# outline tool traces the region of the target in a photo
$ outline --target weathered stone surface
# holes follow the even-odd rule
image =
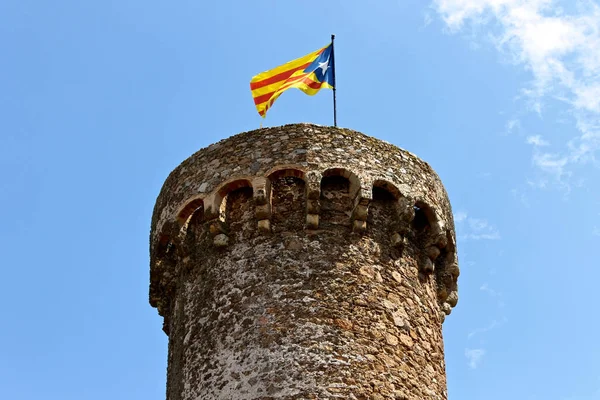
[[[424,257],[422,258],[421,267],[421,271],[427,274],[432,273],[434,270],[434,265],[433,263],[429,257]]]
[[[405,243],[404,237],[402,236],[398,233],[394,233],[392,236],[391,241],[392,246],[395,247],[403,247]]]
[[[309,229],[318,229],[319,225],[319,215],[317,214],[307,214],[306,217],[306,228]]]
[[[219,234],[215,236],[213,241],[215,246],[218,247],[224,247],[228,245],[229,243],[229,239],[227,235],[223,234]]]
[[[366,229],[367,225],[366,221],[354,220],[353,223],[353,232],[359,232],[357,233],[364,232]]]
[[[263,233],[264,234],[270,233],[271,229],[270,220],[266,219],[264,219],[258,221],[257,225],[259,232]]]
[[[316,200],[307,200],[307,205],[306,209],[308,214],[318,214],[320,211],[320,203],[318,199]]]
[[[446,300],[446,301],[451,307],[455,307],[457,305],[458,301],[458,292],[456,291],[452,291],[448,296]]]
[[[447,399],[441,324],[455,302],[458,272],[452,214],[446,192],[434,171],[416,156],[384,142],[347,129],[301,124],[248,132],[228,138],[194,154],[171,173],[157,200],[152,221],[150,302],[165,319],[164,329],[169,336],[167,400],[265,399]],[[424,260],[430,261],[432,273],[422,274]]]
[[[257,220],[268,219],[271,217],[271,205],[269,204],[264,204],[262,205],[257,205],[256,208],[255,214]]]
[[[386,341],[389,345],[395,346],[398,345],[399,342],[398,337],[395,336],[395,335],[388,333],[385,335]]]
[[[430,246],[427,250],[427,254],[430,259],[430,260],[434,261],[440,254],[441,251],[440,250],[437,246]]]
[[[447,303],[443,303],[442,305],[442,309],[445,314],[448,315],[451,313],[452,309],[451,305]]]

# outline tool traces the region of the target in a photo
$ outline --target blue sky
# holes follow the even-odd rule
[[[314,3],[287,1],[58,1],[3,0],[0,4],[0,235],[3,317],[0,332],[0,397],[13,400],[164,399],[167,338],[161,331],[161,320],[148,303],[148,234],[153,203],[167,174],[195,150],[236,133],[257,128],[261,122],[253,106],[248,83],[255,74],[324,46],[335,32],[339,124],[381,138],[419,155],[436,169],[448,189],[456,218],[461,269],[459,304],[444,325],[449,397],[464,400],[494,399],[600,400],[600,380],[597,307],[599,263],[594,251],[600,242],[600,4],[588,1],[517,0],[333,1]],[[312,97],[290,90],[278,99],[265,121],[266,127],[295,122],[332,123],[330,90]]]

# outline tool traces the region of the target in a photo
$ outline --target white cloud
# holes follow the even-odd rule
[[[530,187],[539,189],[543,189],[547,187],[548,183],[546,180],[542,179],[541,180],[535,181],[531,180],[527,180],[527,183]]]
[[[477,335],[479,335],[490,331],[502,325],[507,322],[507,317],[502,317],[504,318],[500,321],[496,320],[492,320],[492,321],[489,325],[482,328],[479,328],[475,329],[468,333],[467,338],[470,339]]]
[[[496,240],[500,239],[500,234],[496,227],[489,224],[487,220],[478,218],[469,217],[466,212],[461,211],[454,214],[454,220],[457,225],[458,237],[459,240]]]
[[[511,119],[506,122],[506,131],[509,133],[511,133],[516,130],[520,130],[521,128],[521,124],[520,120],[516,119]]]
[[[500,293],[489,287],[487,283],[484,283],[480,288],[480,290],[485,292],[489,294],[490,296],[495,297],[499,296],[500,294]]]
[[[470,228],[475,231],[480,231],[485,230],[489,226],[487,221],[483,219],[473,218],[469,218],[468,221]]]
[[[568,162],[568,158],[564,156],[557,154],[545,152],[534,152],[532,163],[541,170],[553,176],[558,180],[560,180],[564,177],[566,173],[565,168]]]
[[[505,303],[502,298],[503,298],[502,293],[495,290],[489,287],[488,283],[484,283],[484,284],[480,286],[480,290],[488,294],[488,295],[496,300],[497,307],[500,309],[504,308],[506,304]],[[493,325],[490,329],[484,330],[486,331],[491,329],[507,321],[507,317],[503,317],[502,322],[501,320],[500,324],[496,323],[496,321],[493,321]],[[472,337],[473,335],[468,336]]]
[[[454,219],[455,223],[460,223],[464,221],[467,217],[467,213],[462,211],[460,211],[454,214]]]
[[[454,213],[454,220],[457,225],[458,237],[459,240],[496,240],[500,239],[500,234],[496,227],[489,224],[487,220],[478,218],[469,217],[467,213],[463,211]]]
[[[471,369],[476,369],[482,360],[482,359],[486,352],[485,350],[480,348],[478,349],[472,349],[466,348],[465,351],[465,355],[468,361],[468,364]]]
[[[515,188],[510,191],[513,197],[514,198],[520,202],[523,206],[529,208],[530,206],[529,200],[526,194],[519,190]]]
[[[424,14],[424,17],[423,24],[422,28],[424,28],[430,25],[433,20],[433,19],[432,15],[428,12]]]
[[[536,135],[532,136],[528,136],[526,140],[528,144],[532,144],[533,146],[538,147],[548,146],[549,144],[548,142],[541,137],[541,135]]]
[[[596,154],[600,149],[600,5],[590,0],[581,0],[576,3],[576,13],[566,14],[560,6],[560,0],[432,0],[433,7],[445,22],[450,32],[459,32],[468,25],[487,38],[491,37],[496,48],[516,65],[521,66],[531,73],[531,82],[522,90],[533,110],[541,114],[547,97],[564,102],[579,131],[578,137],[566,138],[567,147],[560,152],[550,153],[540,152],[537,148],[547,144],[539,137],[530,137],[527,142],[534,145],[533,164],[543,174],[549,175],[553,183],[559,182],[559,186],[568,187],[565,183],[570,177],[569,170],[575,163],[592,162],[597,165]],[[508,120],[506,130],[511,131],[519,126],[518,120]],[[567,4],[571,4],[571,0],[562,0]]]
[[[596,226],[595,226],[592,231],[592,234],[596,236],[600,236],[600,228]]]

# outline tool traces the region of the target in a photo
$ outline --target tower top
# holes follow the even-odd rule
[[[344,398],[351,399],[447,399],[442,324],[458,301],[457,288],[458,269],[453,218],[447,194],[437,174],[415,155],[382,141],[348,129],[297,124],[241,133],[203,149],[189,157],[168,176],[154,208],[150,241],[151,261],[150,302],[164,318],[163,330],[169,335],[167,400]]]
[[[379,186],[397,194],[410,220],[414,218],[413,209],[425,214],[431,229],[427,246],[441,248],[447,258],[444,276],[438,277],[439,297],[442,304],[450,295],[449,306],[445,306],[447,315],[457,302],[456,285],[458,274],[453,216],[447,194],[438,176],[430,165],[411,153],[389,143],[346,128],[300,123],[244,132],[222,140],[196,152],[172,171],[166,180],[156,201],[152,218],[150,241],[150,256],[151,272],[150,301],[163,315],[160,298],[164,296],[166,281],[173,279],[174,271],[170,271],[165,260],[166,255],[172,250],[191,216],[198,208],[204,208],[204,219],[217,219],[221,212],[222,200],[229,191],[242,187],[252,187],[258,199],[267,195],[270,189],[269,178],[283,174],[299,176],[306,181],[309,200],[312,186],[317,194],[321,177],[340,174],[350,180],[350,190],[355,206],[352,212],[357,230],[356,215],[361,205],[372,199],[372,189]],[[440,253],[433,249],[434,259]],[[310,229],[310,215],[306,217]],[[398,227],[399,232],[406,228]]]

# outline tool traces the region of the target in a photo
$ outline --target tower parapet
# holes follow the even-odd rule
[[[150,239],[151,259],[150,302],[164,318],[164,331],[169,335],[168,400],[215,399],[301,399],[332,398],[357,399],[447,399],[441,325],[458,301],[457,288],[458,269],[453,218],[447,194],[433,168],[412,154],[390,144],[347,129],[297,124],[242,133],[195,152],[168,176],[155,205]]]

